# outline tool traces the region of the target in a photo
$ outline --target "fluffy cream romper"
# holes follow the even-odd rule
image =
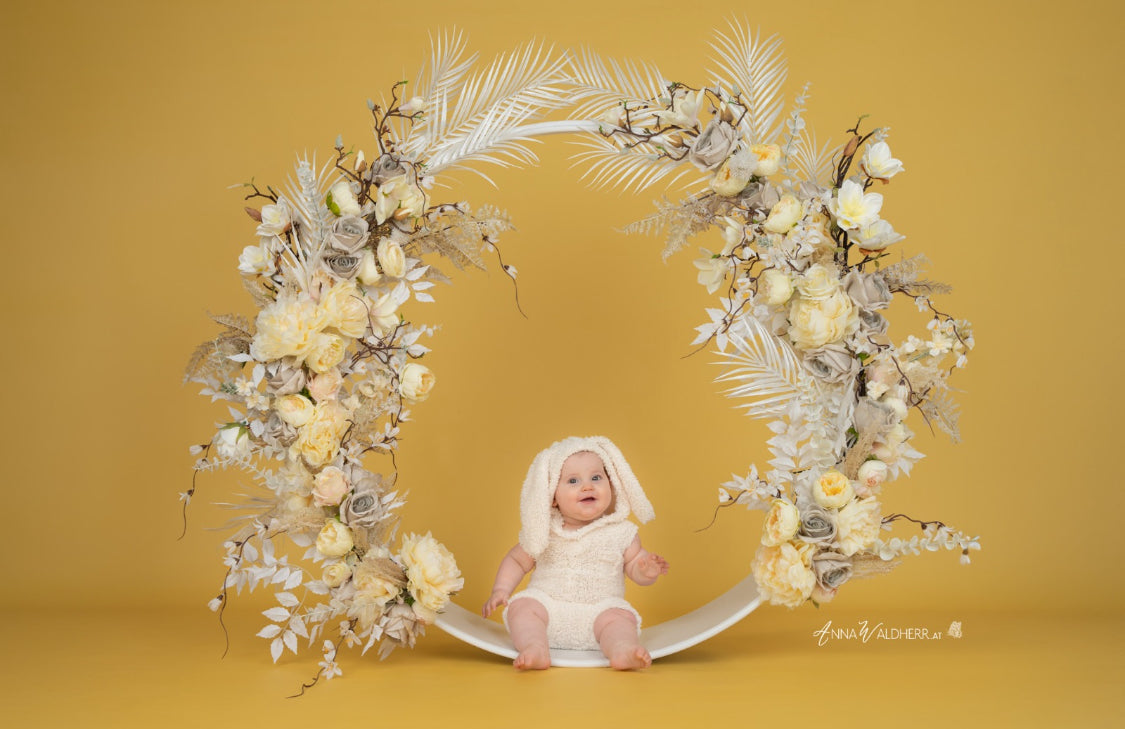
[[[554,444],[538,455],[531,467],[521,495],[522,527],[519,543],[537,561],[528,588],[510,597],[509,603],[526,598],[536,599],[548,612],[548,642],[551,648],[579,650],[597,650],[599,646],[594,634],[594,623],[600,614],[609,608],[622,608],[636,616],[639,630],[641,617],[625,599],[624,553],[637,534],[637,526],[627,519],[632,512],[644,523],[652,518],[653,510],[631,470],[616,446],[603,436],[569,438]],[[570,455],[585,451],[594,453],[602,459],[614,491],[614,509],[588,525],[575,530],[564,529],[561,515],[551,504],[563,463]]]

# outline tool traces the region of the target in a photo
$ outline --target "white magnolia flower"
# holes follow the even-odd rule
[[[896,174],[903,171],[903,166],[900,160],[893,158],[888,144],[882,140],[867,147],[860,163],[861,168],[868,176],[885,182]]]
[[[906,238],[894,230],[890,223],[885,220],[879,219],[860,229],[849,234],[850,239],[858,245],[861,249],[873,251],[883,250],[888,246]]]
[[[410,217],[415,218],[421,215],[425,208],[425,195],[419,187],[409,182],[406,175],[401,175],[383,183],[378,189],[375,209],[376,221],[379,225],[391,218],[402,219]]]
[[[261,222],[257,228],[257,234],[261,236],[270,236],[281,235],[291,226],[291,214],[288,204],[284,198],[279,198],[277,203],[263,206],[260,212]]]
[[[273,258],[262,245],[254,245],[245,247],[239,259],[239,271],[246,275],[271,275],[274,271]]]
[[[700,271],[697,278],[698,282],[706,287],[709,294],[715,293],[723,283],[729,266],[728,260],[721,257],[708,257],[695,260],[694,264]]]
[[[687,92],[673,100],[672,109],[658,111],[654,114],[662,124],[690,128],[697,126],[697,116],[704,100],[705,93],[702,89],[697,92]]]
[[[866,227],[876,222],[884,199],[880,193],[865,193],[862,185],[852,180],[846,180],[839,190],[837,195],[830,203],[830,210],[835,217],[840,228],[847,230],[854,230]]]

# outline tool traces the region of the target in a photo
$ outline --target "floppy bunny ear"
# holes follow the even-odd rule
[[[522,488],[520,501],[521,527],[519,543],[531,557],[537,559],[547,545],[549,537],[550,515],[553,493],[549,470],[552,450],[553,446],[540,452],[533,461],[529,469]]]
[[[602,436],[593,436],[587,439],[595,447],[590,449],[600,454],[611,480],[616,486],[620,494],[627,502],[627,506],[640,522],[645,523],[655,518],[654,509],[644,493],[630,466],[617,446],[607,438]]]

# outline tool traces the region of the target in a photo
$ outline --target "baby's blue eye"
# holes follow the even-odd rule
[[[567,480],[569,484],[575,484],[578,482],[577,478],[573,477]]]
[[[600,481],[602,477],[599,473],[598,475],[594,475],[593,478],[594,481]]]

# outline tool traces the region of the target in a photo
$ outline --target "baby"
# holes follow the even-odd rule
[[[651,656],[639,642],[640,616],[624,598],[624,575],[646,586],[668,571],[667,561],[643,549],[634,524],[627,519],[631,512],[643,523],[654,518],[653,509],[620,451],[608,438],[596,437],[564,439],[536,455],[521,491],[521,530],[519,542],[502,560],[490,598],[481,610],[485,617],[506,604],[504,619],[518,653],[514,665],[521,670],[549,668],[550,648],[585,650],[600,649],[616,670],[639,669],[650,666]],[[524,576],[534,568],[527,590],[511,595]]]

